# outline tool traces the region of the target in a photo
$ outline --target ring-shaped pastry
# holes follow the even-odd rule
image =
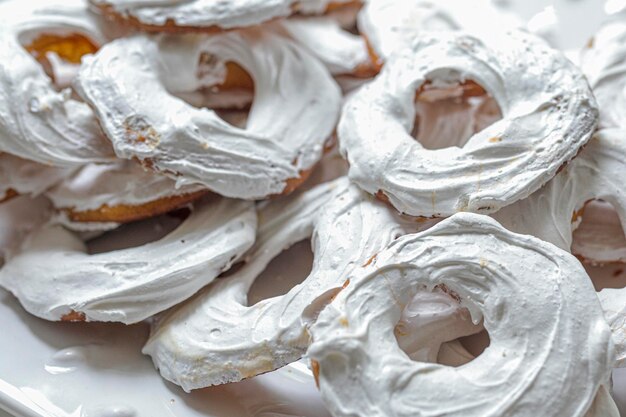
[[[302,182],[322,155],[325,143],[333,131],[339,113],[341,100],[339,88],[321,63],[291,41],[268,30],[255,29],[212,36],[199,35],[152,37],[141,35],[114,41],[106,45],[89,62],[84,62],[77,80],[78,93],[94,108],[105,132],[112,142],[118,157],[137,158],[145,164],[176,179],[179,184],[200,184],[222,195],[247,199],[256,199],[291,191]],[[238,128],[225,122],[214,112],[205,108],[195,108],[167,92],[185,92],[220,83],[226,75],[226,62],[234,62],[247,71],[255,82],[255,96],[245,128]],[[199,73],[199,61],[211,64]]]
[[[101,131],[89,106],[71,97],[71,89],[57,91],[49,77],[33,55],[45,51],[52,51],[70,62],[79,63],[83,55],[93,53],[106,39],[98,25],[97,18],[88,11],[85,3],[79,0],[55,1],[36,0],[25,2],[18,0],[0,2],[0,151],[44,164],[65,167],[74,167],[89,162],[111,161],[114,157],[113,150]]]
[[[200,204],[181,225],[162,239],[137,247],[96,254],[88,254],[83,242],[72,233],[59,226],[52,225],[44,226],[30,236],[19,253],[11,258],[0,271],[0,285],[15,295],[27,311],[40,318],[56,321],[114,321],[126,323],[135,323],[177,304],[191,296],[236,262],[254,242],[256,227],[256,214],[252,203],[219,198],[217,202]]]
[[[218,32],[228,29],[243,28],[259,24],[276,18],[289,16],[295,13],[310,14],[320,14],[357,2],[353,0],[233,0],[226,1],[204,0],[154,0],[149,2],[132,0],[89,0],[91,4],[98,8],[103,14],[111,19],[124,22],[137,27],[145,31],[164,32],[188,32],[192,31],[209,32]]]
[[[177,188],[174,181],[169,178],[145,169],[134,161],[122,160],[107,164],[90,164],[81,168],[70,177],[49,190],[46,195],[58,210],[62,210],[71,222],[109,223],[107,222],[124,223],[155,216],[176,209],[197,199],[207,193],[202,187],[193,185]]]
[[[157,322],[143,351],[151,356],[162,376],[187,390],[237,381],[279,368],[297,360],[304,354],[309,342],[307,327],[322,306],[342,284],[348,271],[355,266],[368,262],[368,258],[398,236],[427,225],[398,215],[342,178],[287,198],[274,201],[260,210],[257,242],[247,256],[247,263],[237,272],[207,288],[206,292],[175,309]],[[248,306],[247,296],[248,290],[270,262],[286,248],[312,235],[313,266],[307,278],[284,295],[263,300]]]
[[[377,255],[371,263],[350,273],[345,287],[321,313],[310,330],[313,341],[308,351],[323,399],[333,416],[396,416],[439,415],[468,417],[502,416],[531,417],[585,416],[601,386],[610,376],[614,358],[611,336],[589,278],[576,258],[550,244],[535,238],[509,232],[491,218],[471,213],[459,213],[423,232],[401,237]],[[490,346],[475,360],[458,368],[413,361],[400,349],[393,335],[393,329],[404,307],[420,288],[431,288],[443,284],[460,297],[461,304],[469,309],[475,322],[482,318],[491,338]]]
[[[390,58],[380,74],[351,97],[345,105],[338,128],[340,149],[350,164],[349,177],[366,191],[388,201],[400,212],[415,216],[444,217],[462,211],[490,213],[530,195],[553,177],[561,166],[576,156],[578,151],[590,138],[596,126],[598,113],[593,95],[583,75],[563,54],[551,48],[538,37],[519,31],[513,31],[497,36],[477,36],[459,32],[422,34],[418,37],[410,49],[406,49]],[[475,81],[494,97],[501,109],[502,119],[472,136],[463,148],[455,147],[431,150],[425,149],[409,135],[414,124],[416,94],[431,87],[447,87],[468,80]],[[531,62],[534,69],[530,70],[525,66]]]

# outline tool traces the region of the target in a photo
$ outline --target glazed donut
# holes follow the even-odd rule
[[[31,235],[20,252],[9,260],[0,271],[0,285],[15,295],[27,311],[40,318],[57,321],[115,321],[129,324],[141,321],[182,301],[191,296],[238,260],[254,242],[256,225],[255,211],[252,203],[219,198],[216,202],[202,204],[175,230],[160,240],[137,247],[90,255],[81,240],[60,226],[47,225]]]
[[[504,31],[521,26],[519,19],[514,15],[503,10],[489,0],[368,0],[359,13],[357,22],[359,31],[367,41],[372,60],[380,65],[395,51],[411,47],[415,38],[424,31],[441,31],[460,30],[477,31],[489,28],[489,32]],[[480,9],[480,13],[475,12]]]
[[[626,131],[619,129],[604,129],[597,132],[578,156],[559,172],[549,183],[526,199],[522,200],[495,213],[493,217],[510,230],[520,233],[529,234],[551,243],[565,250],[570,251],[574,231],[580,223],[582,213],[587,203],[594,200],[602,200],[611,204],[617,213],[622,225],[626,230],[626,191],[621,182],[616,180],[621,177],[626,170],[626,163],[623,157],[626,153]],[[588,259],[597,262],[626,262],[623,251],[605,252],[603,259]],[[593,253],[582,253],[581,257],[593,256]],[[611,254],[619,257],[610,259],[606,256]]]
[[[146,170],[134,161],[122,160],[107,164],[90,164],[83,167],[69,178],[51,189],[46,194],[57,209],[64,213],[71,222],[107,222],[124,223],[155,216],[176,209],[197,199],[207,192],[201,187],[193,185],[176,188],[174,181],[164,176]]]
[[[599,124],[600,128],[611,128],[615,127],[626,128],[626,121],[624,117],[626,106],[626,95],[623,91],[626,87],[626,22],[614,21],[602,27],[591,40],[581,55],[581,68],[587,77],[597,99],[601,111]]]
[[[304,354],[309,341],[306,329],[324,303],[336,292],[353,266],[368,262],[368,258],[399,235],[428,226],[428,222],[419,222],[401,217],[342,178],[333,182],[320,185],[307,192],[272,202],[260,210],[257,242],[248,255],[246,264],[234,274],[210,287],[201,295],[174,310],[157,322],[143,351],[151,357],[164,378],[179,385],[186,391],[203,387],[237,381],[277,369],[297,360]],[[263,300],[253,305],[248,305],[247,292],[272,259],[287,247],[312,235],[313,265],[310,275],[284,295]]]
[[[145,31],[166,32],[187,32],[191,31],[212,32],[219,32],[223,30],[247,27],[259,24],[276,18],[289,16],[295,13],[310,14],[320,14],[356,2],[352,0],[245,0],[227,1],[201,0],[157,0],[148,2],[132,0],[89,0],[91,4],[100,10],[104,15],[113,20],[120,21],[140,28]]]
[[[349,273],[347,283],[310,329],[313,341],[308,351],[323,399],[333,416],[413,416],[417,415],[476,416],[585,416],[599,389],[610,377],[613,361],[613,349],[610,332],[588,276],[574,257],[538,239],[509,232],[489,217],[468,213],[459,213],[424,232],[401,237],[377,255],[371,263]],[[403,308],[420,288],[430,288],[445,284],[470,311],[475,322],[483,318],[491,340],[490,346],[475,360],[458,368],[412,361],[399,347],[392,332]]]
[[[212,36],[196,35],[159,37],[137,36],[113,41],[102,48],[94,58],[83,63],[76,85],[79,94],[94,107],[103,128],[113,145],[118,156],[124,158],[137,158],[146,165],[175,179],[178,184],[200,184],[222,195],[247,199],[256,199],[291,191],[304,180],[323,152],[324,144],[333,131],[340,109],[340,91],[322,64],[289,40],[269,31],[255,29]],[[211,110],[194,108],[167,92],[193,91],[223,81],[226,62],[236,62],[254,78],[255,98],[244,130],[225,123]],[[211,61],[211,68],[198,74],[199,60]]]
[[[30,161],[5,153],[0,153],[0,203],[21,194],[27,194],[33,196],[39,195],[71,174],[72,170],[67,168],[60,168],[44,165]]]
[[[442,217],[461,211],[491,213],[531,194],[553,177],[562,165],[572,159],[591,136],[596,126],[598,111],[592,94],[583,75],[568,59],[535,36],[519,31],[513,31],[497,36],[476,36],[459,32],[422,34],[414,43],[413,47],[393,56],[374,80],[355,93],[345,104],[338,128],[340,150],[350,164],[349,178],[366,191],[388,201],[400,212],[415,216]],[[454,147],[434,150],[425,149],[409,135],[414,121],[416,94],[430,86],[448,88],[469,79],[476,81],[490,93],[501,108],[502,119],[471,137],[463,148]],[[528,70],[524,64],[532,61],[533,71]]]
[[[72,98],[70,89],[57,91],[36,58],[43,59],[47,52],[53,52],[69,62],[78,63],[84,54],[94,52],[105,39],[93,15],[88,12],[85,3],[79,0],[50,1],[36,0],[25,2],[17,0],[8,0],[0,3],[0,151],[44,164],[65,167],[74,167],[89,162],[99,162],[111,160],[114,156],[111,146],[101,132],[92,112],[87,105]]]

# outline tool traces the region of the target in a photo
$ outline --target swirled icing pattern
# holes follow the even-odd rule
[[[417,38],[412,47],[390,58],[378,77],[355,93],[345,104],[338,130],[341,151],[350,164],[349,178],[370,194],[383,194],[398,211],[415,216],[442,217],[461,211],[490,213],[530,195],[553,177],[561,166],[575,156],[580,148],[589,140],[596,126],[598,113],[594,98],[583,75],[566,57],[535,36],[517,30],[498,36],[478,36],[458,32],[422,34]],[[416,92],[428,85],[443,87],[469,79],[476,81],[496,100],[502,113],[502,119],[472,136],[463,148],[454,147],[432,150],[425,149],[409,135],[414,121]],[[532,61],[533,71],[525,65]]]
[[[459,213],[421,233],[403,236],[392,243],[369,264],[351,273],[346,287],[322,313],[310,330],[313,338],[308,354],[317,365],[320,391],[333,416],[412,416],[416,415],[479,416],[584,416],[592,404],[601,385],[608,380],[613,362],[611,335],[589,278],[580,264],[573,256],[537,238],[511,233],[489,217],[468,213]],[[392,331],[404,307],[419,288],[430,288],[443,284],[457,294],[476,322],[482,318],[491,338],[491,345],[475,360],[458,368],[413,361],[399,348]]]
[[[206,292],[175,310],[157,323],[143,351],[150,355],[164,377],[188,390],[213,385],[236,381],[276,369],[300,358],[304,353],[309,342],[306,326],[342,284],[349,269],[366,262],[375,253],[399,235],[425,227],[430,223],[401,217],[342,178],[288,198],[273,202],[259,210],[260,223],[257,242],[247,257],[247,263],[236,273],[210,287]],[[246,303],[248,290],[270,261],[287,247],[311,235],[314,258],[312,270],[307,278],[284,295],[263,300],[251,306]]]
[[[61,320],[68,316],[90,321],[117,321],[125,323],[138,322],[185,300],[211,281],[238,260],[254,242],[256,225],[256,214],[252,203],[225,199],[201,205],[176,229],[161,240],[138,247],[91,255],[86,253],[85,245],[78,237],[59,226],[49,225],[41,228],[30,236],[19,253],[8,261],[0,271],[0,285],[13,293],[31,314],[49,320]]]
[[[155,169],[173,177],[180,184],[201,184],[222,195],[248,199],[260,198],[283,192],[289,180],[298,179],[303,171],[310,170],[321,156],[325,142],[333,131],[340,109],[340,90],[325,67],[316,59],[287,39],[272,32],[257,29],[214,36],[199,35],[160,37],[136,36],[114,41],[103,47],[94,57],[83,64],[77,80],[78,93],[94,107],[104,130],[112,142],[119,157],[138,158]],[[251,75],[255,85],[255,98],[245,128],[238,128],[225,122],[212,111],[205,108],[195,108],[167,93],[192,91],[221,82],[226,73],[226,61],[238,63]],[[199,69],[200,59],[211,65]]]
[[[103,135],[90,108],[84,103],[72,98],[70,89],[56,91],[51,80],[37,61],[22,45],[40,34],[83,35],[97,45],[106,41],[95,17],[88,12],[86,4],[80,0],[54,1],[35,0],[26,2],[12,0],[0,2],[0,150],[33,161],[63,167],[74,167],[89,162],[101,162],[111,160],[114,156],[111,146]]]

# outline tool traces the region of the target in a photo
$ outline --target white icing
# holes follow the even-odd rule
[[[65,178],[71,174],[72,170],[67,168],[60,168],[44,165],[17,157],[3,152],[0,156],[0,201],[6,196],[8,191],[12,190],[20,194],[29,194],[35,196],[40,194]]]
[[[626,111],[626,24],[622,21],[616,21],[604,25],[594,36],[590,41],[590,46],[584,49],[581,55],[581,68],[587,77],[596,97],[601,110],[599,128],[620,127],[626,127],[626,123],[624,115]]]
[[[414,39],[424,31],[436,31],[467,30],[471,31],[488,29],[492,33],[522,26],[520,21],[512,14],[502,10],[489,0],[368,0],[358,16],[358,27],[361,34],[365,36],[373,50],[380,59],[384,61],[395,51],[411,47]]]
[[[197,35],[156,37],[136,36],[111,42],[102,48],[94,58],[84,62],[77,80],[77,90],[95,109],[119,157],[149,160],[155,169],[173,177],[181,184],[201,184],[222,195],[247,199],[260,198],[283,192],[287,180],[299,177],[300,171],[311,169],[321,156],[324,143],[333,131],[340,109],[340,91],[321,63],[291,41],[272,32],[255,29],[213,36]],[[195,108],[169,94],[167,90],[175,92],[193,91],[221,81],[225,74],[225,61],[234,61],[248,71],[255,83],[255,96],[245,129],[237,128],[224,122],[212,110]],[[201,56],[211,64],[197,73]]]
[[[323,62],[332,74],[352,74],[364,67],[372,66],[365,41],[361,36],[355,35],[343,29],[338,21],[331,17],[321,17],[293,18],[284,20],[280,23],[292,39]],[[368,76],[373,72],[373,67],[367,72]]]
[[[217,282],[196,298],[174,310],[157,323],[143,351],[151,356],[163,377],[189,390],[207,386],[237,381],[276,369],[298,359],[304,354],[309,341],[306,329],[319,310],[344,282],[349,270],[365,262],[375,253],[398,236],[433,224],[401,217],[342,178],[333,182],[321,185],[311,190],[271,202],[260,209],[257,242],[246,258],[246,264],[234,274]],[[311,272],[307,278],[284,295],[263,300],[253,305],[248,305],[247,296],[248,290],[270,261],[287,247],[312,235],[313,264]]]
[[[401,237],[379,253],[372,263],[352,272],[349,284],[320,315],[310,330],[313,340],[307,354],[319,364],[319,388],[332,416],[396,416],[439,415],[468,417],[501,416],[583,416],[592,404],[598,390],[609,378],[614,357],[611,335],[589,278],[582,267],[573,256],[533,237],[511,233],[488,217],[469,213],[459,213],[424,232]],[[475,360],[459,368],[413,361],[400,349],[393,335],[393,329],[404,307],[420,288],[431,288],[442,283],[459,295],[462,305],[469,309],[475,322],[483,318],[491,340],[490,346]]]
[[[616,360],[615,367],[626,367],[626,332],[623,330],[626,329],[626,303],[624,297],[624,289],[618,289],[606,288],[598,293],[606,319],[612,331],[615,344],[616,356]]]
[[[174,181],[169,178],[145,169],[134,161],[122,160],[113,163],[100,165],[90,164],[83,167],[68,179],[48,191],[46,195],[50,198],[57,208],[67,208],[76,211],[82,211],[101,208],[104,204],[110,207],[120,205],[140,205],[161,199],[200,191],[203,187],[195,186],[185,186],[177,189]]]
[[[256,216],[252,203],[223,199],[201,205],[175,230],[160,240],[137,247],[93,255],[87,254],[84,243],[70,232],[59,226],[44,226],[30,237],[19,254],[9,260],[0,271],[0,284],[15,295],[28,312],[44,319],[58,320],[72,311],[83,313],[87,321],[119,321],[125,323],[137,322],[179,303],[192,295],[237,261],[255,240]]]
[[[322,14],[331,3],[348,3],[350,0],[229,0],[225,1],[207,0],[88,0],[93,4],[99,7],[110,7],[115,12],[125,17],[135,18],[140,24],[162,26],[170,22],[181,27],[217,27],[225,29],[238,28],[254,25],[276,18],[288,16],[296,12],[307,14]]]
[[[21,46],[41,34],[82,34],[98,45],[106,41],[95,19],[87,10],[85,3],[79,0],[68,0],[58,1],[36,0],[30,1],[11,0],[0,2],[0,150],[30,160],[62,167],[73,167],[89,162],[112,160],[113,151],[101,132],[91,110],[87,105],[72,98],[70,89],[57,91],[39,63]]]
[[[573,220],[573,216],[583,208],[586,202],[593,200],[603,200],[610,203],[614,207],[623,227],[626,226],[626,190],[620,180],[626,170],[625,162],[623,157],[626,153],[626,131],[619,129],[605,129],[597,132],[578,156],[562,169],[549,183],[526,199],[522,200],[495,213],[493,217],[510,230],[520,233],[529,234],[556,245],[562,249],[569,251],[572,245],[573,232],[579,224],[579,219]],[[610,261],[626,261],[626,258],[621,257]],[[584,257],[593,253],[582,253]],[[616,255],[621,256],[618,250]]]
[[[51,219],[51,224],[61,225],[68,229],[77,233],[82,241],[99,235],[107,231],[110,231],[115,229],[121,225],[121,223],[115,222],[80,222],[71,220],[66,211],[56,211]]]
[[[460,211],[490,213],[530,195],[553,177],[561,166],[575,156],[579,148],[587,142],[595,129],[598,114],[594,98],[585,79],[569,60],[535,36],[517,30],[496,36],[476,36],[459,32],[422,34],[410,48],[391,57],[378,77],[355,93],[344,106],[338,130],[341,151],[350,164],[350,178],[369,193],[383,192],[395,208],[404,213],[416,216],[447,216]],[[414,121],[416,92],[426,83],[445,88],[468,79],[476,81],[495,99],[502,112],[502,119],[472,136],[463,148],[454,147],[432,150],[424,149],[410,134]]]

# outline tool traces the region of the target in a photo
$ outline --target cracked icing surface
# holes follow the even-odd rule
[[[245,265],[233,275],[217,282],[196,298],[174,310],[158,321],[144,349],[144,353],[151,355],[162,376],[187,390],[236,381],[276,369],[300,358],[308,346],[307,326],[336,290],[341,287],[349,271],[355,266],[367,262],[370,257],[399,235],[427,227],[433,222],[419,222],[396,214],[383,205],[342,178],[287,198],[271,202],[259,210],[260,223],[257,242],[247,256]],[[252,284],[271,261],[287,247],[312,235],[313,265],[310,275],[301,283],[284,295],[263,300],[251,306],[247,305],[247,293]]]
[[[220,194],[231,197],[255,199],[290,191],[292,181],[298,182],[322,155],[324,144],[333,131],[340,109],[341,98],[339,88],[321,63],[289,40],[270,31],[255,29],[212,36],[195,35],[156,37],[136,36],[111,42],[102,48],[94,57],[83,64],[77,82],[78,93],[95,108],[103,128],[120,157],[140,159],[150,166],[176,179],[179,184],[201,184]],[[195,108],[167,92],[189,92],[221,82],[225,78],[226,62],[236,62],[249,73],[255,83],[255,97],[245,128],[238,128],[225,122],[212,111],[205,108]],[[124,94],[138,85],[143,87],[135,94]],[[211,65],[199,68],[198,63],[202,57]],[[303,86],[301,79],[309,80]]]
[[[351,96],[345,105],[338,128],[340,149],[350,164],[349,178],[370,194],[383,194],[398,211],[415,216],[447,216],[460,211],[490,213],[530,195],[553,177],[561,166],[575,156],[579,148],[589,140],[597,123],[598,111],[591,91],[583,75],[563,54],[551,48],[539,38],[519,31],[512,31],[497,37],[472,35],[459,32],[422,34],[412,47],[390,58],[379,76]],[[424,86],[445,87],[468,80],[476,81],[493,97],[501,109],[502,119],[472,136],[463,148],[453,147],[434,150],[426,150],[410,136],[415,114],[415,96]],[[532,62],[533,71],[525,65]]]
[[[99,162],[111,160],[114,156],[111,146],[103,135],[90,108],[85,104],[72,98],[70,89],[56,91],[51,80],[37,61],[22,45],[36,40],[38,34],[52,34],[66,36],[81,34],[96,45],[103,43],[105,38],[95,17],[89,13],[84,2],[77,0],[51,2],[42,0],[27,1],[12,0],[0,2],[0,150],[30,160],[62,167],[73,167],[89,162]]]
[[[466,213],[459,213],[421,233],[401,237],[377,255],[374,261],[352,272],[348,284],[321,314],[311,329],[313,342],[307,353],[317,365],[320,391],[333,416],[412,416],[418,414],[461,416],[584,416],[600,388],[609,378],[613,361],[611,336],[588,276],[574,257],[552,245],[531,237],[509,232],[489,217]],[[483,318],[492,343],[478,358],[458,368],[412,361],[398,346],[391,332],[404,307],[419,288],[431,288],[442,283],[458,295],[476,322]]]
[[[77,236],[59,226],[49,225],[42,227],[29,237],[18,254],[10,259],[0,271],[0,285],[13,293],[30,314],[49,320],[119,321],[127,324],[138,322],[185,300],[211,281],[238,260],[255,241],[256,214],[252,203],[219,198],[216,202],[200,204],[179,227],[160,240],[137,247],[92,255],[86,253],[85,245]]]

